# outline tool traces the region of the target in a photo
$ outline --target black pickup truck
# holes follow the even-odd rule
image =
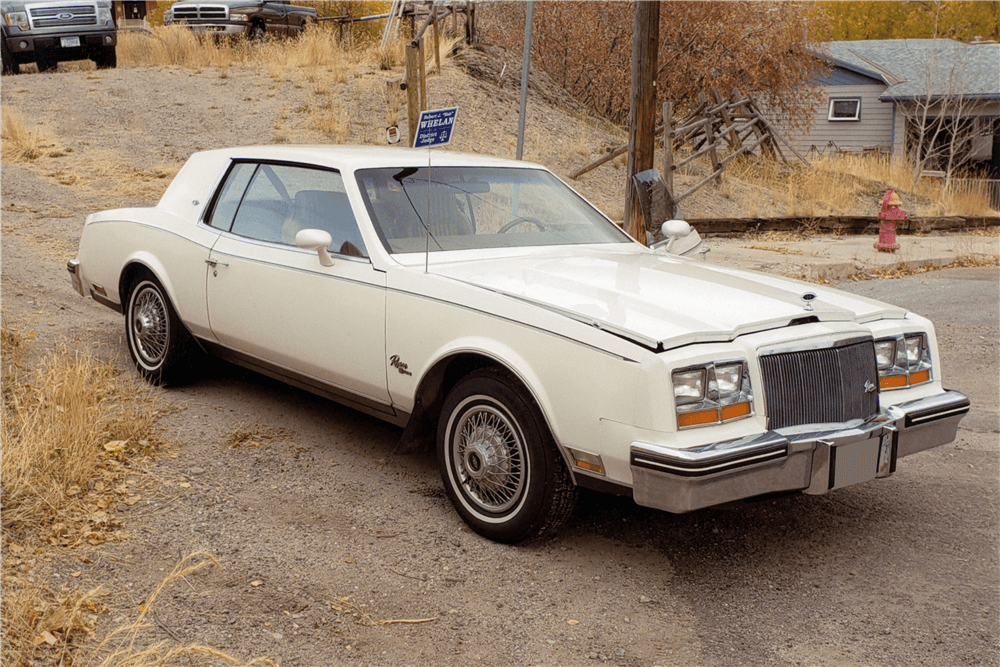
[[[0,0],[0,57],[4,74],[19,74],[21,64],[36,63],[40,72],[55,68],[59,62],[90,59],[101,69],[116,67],[117,34],[111,0],[49,1]]]
[[[221,36],[259,38],[266,35],[295,36],[318,18],[316,8],[293,5],[287,2],[260,0],[218,0],[213,2],[176,2],[164,15],[164,25],[184,25],[197,32],[209,33]]]

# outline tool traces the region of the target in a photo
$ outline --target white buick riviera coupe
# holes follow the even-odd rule
[[[319,146],[275,146],[213,150],[192,155],[155,207],[106,211],[87,217],[77,258],[68,265],[76,291],[124,314],[127,345],[139,372],[152,383],[173,383],[192,367],[192,358],[205,351],[402,426],[400,452],[435,443],[443,484],[458,513],[475,531],[495,541],[514,542],[550,533],[572,512],[578,486],[631,496],[637,504],[679,513],[761,495],[797,491],[816,495],[894,473],[899,458],[952,441],[970,402],[962,393],[943,389],[935,333],[931,322],[903,309],[816,285],[716,265],[643,247],[547,170],[536,165],[466,154],[394,148]]]

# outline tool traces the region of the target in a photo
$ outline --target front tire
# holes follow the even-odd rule
[[[6,40],[6,36],[0,36],[0,62],[2,62],[2,72],[4,75],[17,74],[21,73],[19,63],[14,60],[7,46]]]
[[[576,498],[576,489],[540,412],[526,392],[510,374],[494,367],[474,372],[458,382],[445,400],[438,426],[438,460],[447,494],[461,517],[477,533],[495,541],[513,543],[551,535],[571,514]]]
[[[94,53],[92,59],[97,69],[113,69],[117,67],[117,62],[116,47],[113,46],[100,49]]]
[[[161,285],[151,276],[142,276],[130,291],[125,315],[126,323],[126,337],[130,354],[139,372],[146,380],[155,385],[164,385],[174,383],[182,379],[192,345],[191,337],[180,321]]]

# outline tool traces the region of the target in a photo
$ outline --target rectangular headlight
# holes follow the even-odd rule
[[[677,371],[673,372],[673,386],[676,405],[680,405],[699,402],[705,399],[706,369],[700,368],[691,370]]]
[[[887,369],[892,368],[895,363],[896,351],[896,343],[895,339],[888,339],[875,342],[876,361],[879,369]]]
[[[715,371],[717,387],[719,393],[720,401],[725,402],[725,399],[730,398],[740,393],[743,376],[744,364],[741,362],[732,364],[718,365],[715,366]]]
[[[731,362],[711,363],[672,371],[672,379],[677,426],[681,428],[717,424],[747,417],[753,414],[752,404],[753,398],[746,361]]]
[[[878,340],[874,343],[881,390],[901,389],[928,382],[932,379],[932,366],[926,333],[911,333]]]

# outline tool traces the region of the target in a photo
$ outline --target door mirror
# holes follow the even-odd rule
[[[673,219],[662,223],[661,232],[667,240],[652,246],[656,249],[662,249],[669,254],[684,255],[693,250],[701,244],[701,238],[697,231],[693,229],[689,223],[683,220]]]
[[[316,251],[318,255],[320,263],[324,266],[328,267],[334,265],[334,261],[327,250],[332,244],[332,238],[329,232],[317,229],[304,229],[297,232],[295,239],[295,243],[297,247],[305,250]]]

